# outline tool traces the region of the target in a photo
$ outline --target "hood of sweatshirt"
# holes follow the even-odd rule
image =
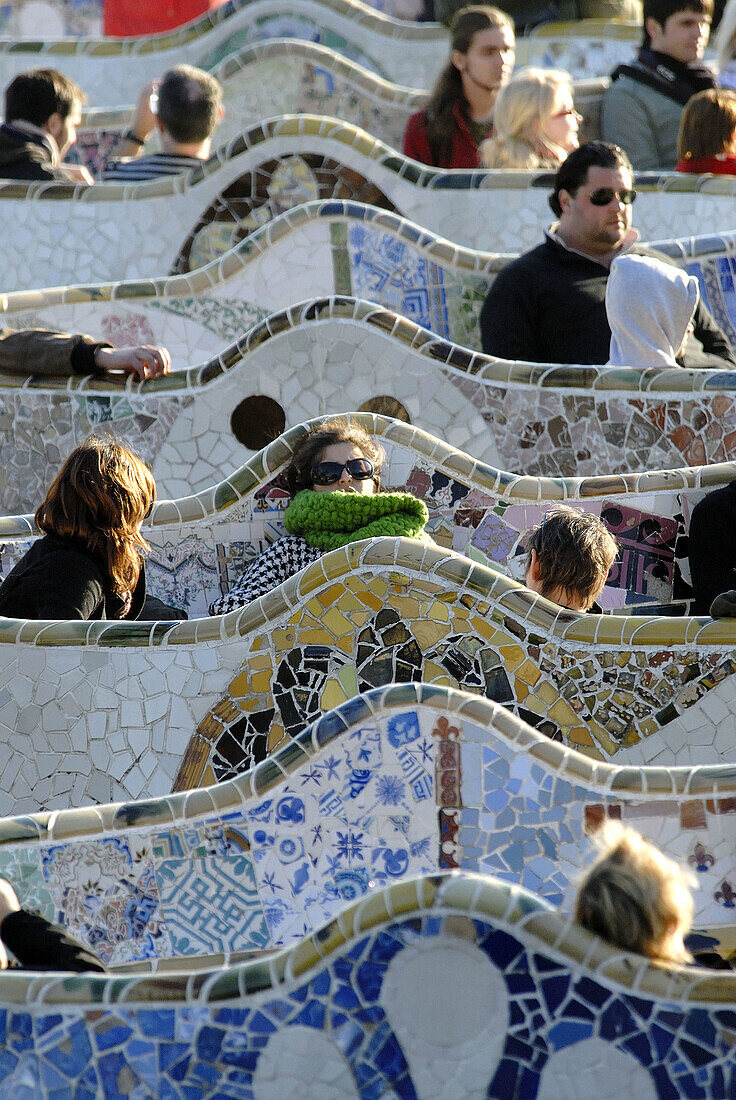
[[[678,268],[652,257],[628,254],[614,259],[606,289],[606,307],[611,334],[609,366],[674,367],[699,300],[698,279]]]

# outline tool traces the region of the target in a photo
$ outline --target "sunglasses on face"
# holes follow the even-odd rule
[[[610,204],[615,198],[625,206],[632,205],[636,198],[637,192],[632,189],[621,189],[617,191],[611,188],[598,188],[589,195],[589,200],[591,204],[597,207],[603,207]]]
[[[320,462],[311,468],[311,480],[314,485],[326,485],[333,484],[341,478],[343,471],[347,470],[351,477],[356,480],[366,480],[374,477],[374,464],[366,458],[353,458],[344,463],[329,461]]]

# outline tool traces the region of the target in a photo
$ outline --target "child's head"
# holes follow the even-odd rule
[[[692,961],[683,941],[691,926],[694,906],[691,890],[695,880],[690,872],[682,868],[634,830],[609,820],[597,834],[596,841],[601,849],[599,856],[580,882],[575,903],[574,919],[592,933],[623,949],[661,961],[683,963]]]
[[[525,583],[529,588],[548,599],[572,610],[583,612],[590,609],[602,589],[617,554],[617,542],[597,516],[559,504],[548,511],[542,522],[533,529],[528,539]]]

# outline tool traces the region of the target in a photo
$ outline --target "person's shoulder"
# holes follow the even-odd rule
[[[545,237],[540,243],[509,262],[497,275],[495,282],[501,279],[505,281],[514,281],[527,276],[530,272],[538,269],[545,271],[548,267],[552,258],[557,254],[559,247]]]

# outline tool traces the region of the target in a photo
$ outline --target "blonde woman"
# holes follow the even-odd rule
[[[481,148],[484,165],[489,168],[508,169],[531,169],[543,167],[556,167],[579,145],[578,132],[582,116],[575,110],[569,74],[560,70],[529,68],[516,72],[498,94],[494,114],[494,134]]]

